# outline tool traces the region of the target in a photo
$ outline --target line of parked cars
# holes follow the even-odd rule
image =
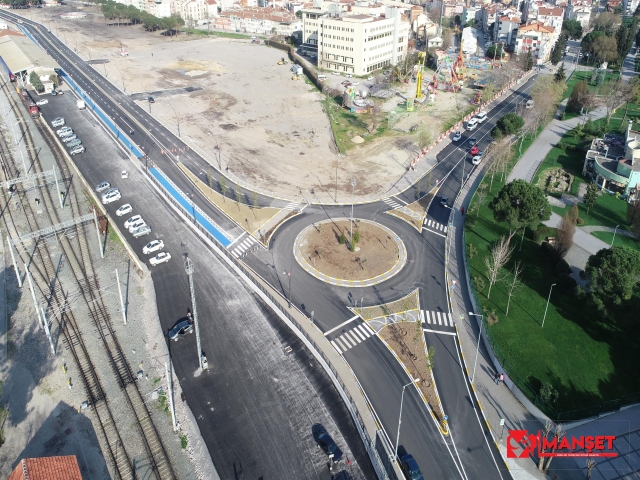
[[[81,141],[73,131],[71,127],[65,125],[65,119],[61,117],[58,117],[51,122],[52,127],[56,128],[59,127],[63,127],[56,130],[56,133],[61,140],[69,150],[69,155],[74,155],[86,152],[86,150]]]

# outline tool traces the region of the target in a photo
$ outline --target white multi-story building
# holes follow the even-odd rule
[[[177,4],[177,11],[181,17],[186,23],[187,25],[192,24],[198,25],[212,21],[218,14],[217,7],[217,3],[212,4],[205,0],[180,0]]]
[[[591,4],[587,5],[583,5],[581,1],[574,1],[568,5],[566,10],[565,17],[568,20],[574,20],[578,21],[582,25],[583,31],[587,29],[591,18],[592,8]]]
[[[515,52],[518,56],[526,54],[530,50],[536,64],[542,64],[549,60],[555,41],[555,31],[554,27],[545,25],[534,20],[532,23],[519,27],[516,39]]]
[[[640,0],[623,0],[623,12],[624,12],[629,15],[633,15],[638,6]]]
[[[279,7],[247,7],[241,8],[237,7],[226,11],[222,16],[226,17],[230,20],[226,23],[233,31],[252,33],[264,35],[275,34],[279,35],[290,36],[302,30],[302,20],[285,8]],[[216,25],[221,24],[225,22],[217,22]]]
[[[564,18],[564,9],[557,7],[542,6],[538,8],[537,15],[537,19],[538,23],[542,23],[545,25],[550,26],[554,28],[554,32],[553,43],[559,38],[561,31]]]
[[[148,13],[155,16],[159,18],[163,18],[171,16],[172,12],[172,2],[168,1],[160,1],[158,2],[154,2],[148,6]]]
[[[410,24],[403,16],[399,8],[386,7],[384,16],[376,17],[361,14],[356,15],[333,16],[318,9],[304,9],[302,14],[303,18],[303,43],[317,46],[318,64],[321,68],[358,75],[365,75],[376,70],[395,64],[406,57]]]
[[[494,25],[493,38],[494,43],[503,43],[505,49],[509,49],[514,46],[516,38],[521,21],[519,16],[510,12],[509,14],[500,16]]]

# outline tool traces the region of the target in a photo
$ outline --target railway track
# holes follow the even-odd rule
[[[135,425],[145,452],[152,477],[162,480],[176,478],[160,436],[153,422],[132,370],[117,339],[107,308],[99,295],[100,285],[89,252],[84,226],[78,224],[74,239],[64,237],[60,240],[64,262],[69,265],[92,322],[99,334],[113,372],[128,406],[135,418]],[[40,262],[35,262],[35,253],[30,268],[38,289],[44,298],[48,298],[54,308],[48,309],[53,311],[64,337],[67,348],[73,357],[78,369],[89,400],[93,407],[100,425],[100,431],[107,449],[105,455],[111,463],[115,478],[127,480],[137,478],[136,470],[118,429],[117,423],[109,404],[109,400],[83,338],[83,334],[67,302],[68,288],[66,292],[57,280],[57,270],[52,263],[49,247],[38,239],[35,251]],[[64,153],[55,138],[42,120],[36,122],[38,129],[49,145],[63,174],[63,178],[71,178],[68,171]],[[45,187],[41,191],[46,212],[52,224],[59,223],[54,199],[50,189]],[[12,156],[2,137],[0,141],[0,151],[3,173],[12,179],[18,170],[6,160]],[[16,190],[21,208],[32,231],[40,229],[37,218],[29,208],[25,207],[26,193]],[[71,183],[67,195],[74,217],[81,214],[77,193]],[[8,205],[3,216],[6,227],[11,223],[15,231],[15,221]],[[34,146],[30,131],[19,127],[27,145]],[[39,158],[29,149],[35,171],[42,171]],[[23,114],[20,105],[8,95],[17,114]],[[28,263],[28,259],[20,255],[21,260]],[[129,443],[136,440],[128,438]]]

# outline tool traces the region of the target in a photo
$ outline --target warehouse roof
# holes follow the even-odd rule
[[[0,55],[12,72],[15,73],[36,69],[51,69],[59,67],[57,63],[43,50],[26,37],[16,36],[8,36],[0,37]]]

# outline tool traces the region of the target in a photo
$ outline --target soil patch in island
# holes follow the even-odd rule
[[[381,227],[373,223],[356,220],[353,223],[353,237],[358,240],[354,251],[350,250],[350,221],[345,219],[328,222],[318,223],[306,230],[300,244],[300,251],[304,260],[316,270],[327,276],[340,279],[357,281],[370,279],[387,272],[398,262],[398,256],[396,242],[390,233]],[[340,243],[341,234],[345,240]]]
[[[418,289],[402,298],[390,303],[359,308],[353,308],[354,313],[358,314],[364,321],[368,321],[374,319],[393,315],[419,309]]]

